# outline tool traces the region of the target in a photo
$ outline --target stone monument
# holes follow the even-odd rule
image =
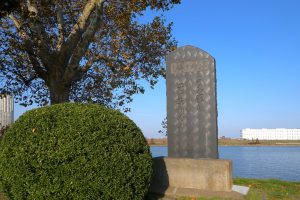
[[[167,79],[167,116],[168,148],[168,156],[174,158],[218,158],[218,143],[217,139],[218,135],[217,118],[216,82],[216,70],[215,59],[203,50],[192,46],[184,46],[169,54],[166,59],[167,65],[166,77]]]
[[[154,174],[150,188],[149,199],[158,199],[151,197],[163,196],[168,196],[173,197],[180,196],[199,197],[197,196],[214,197],[222,197],[234,199],[243,199],[243,195],[232,190],[232,162],[229,160],[218,159],[218,138],[217,115],[216,84],[216,68],[215,59],[203,50],[192,46],[184,46],[170,53],[166,58],[167,64],[166,79],[167,77],[167,115],[168,149],[168,157],[161,157],[153,158],[154,168]]]

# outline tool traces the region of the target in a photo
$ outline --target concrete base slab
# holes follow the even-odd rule
[[[169,187],[165,192],[164,194],[158,194],[152,193],[148,196],[147,200],[175,200],[179,197],[201,197],[212,198],[219,197],[233,199],[238,200],[242,200],[244,199],[244,195],[238,192],[234,191],[221,191],[203,190],[187,188],[179,188]]]
[[[239,193],[242,189],[238,187],[234,187],[238,191],[232,191],[232,164],[230,160],[212,159],[198,159],[176,158],[159,157],[153,159],[154,163],[154,174],[150,188],[150,194],[160,196],[158,197],[173,198],[182,196],[189,197],[222,197],[234,199],[243,199],[243,194]]]
[[[248,193],[250,188],[245,186],[243,186],[233,185],[232,190],[233,191],[237,192],[243,195],[247,195],[247,193]]]

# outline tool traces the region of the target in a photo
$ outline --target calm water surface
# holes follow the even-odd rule
[[[300,182],[300,147],[281,147],[259,146],[255,147],[249,146],[223,146],[219,148],[219,157],[222,159],[229,159],[233,161],[233,176],[236,177],[254,178],[275,179],[279,179],[292,181],[296,181]],[[167,147],[163,146],[157,147],[151,147],[151,150],[153,157],[163,156],[167,156]]]

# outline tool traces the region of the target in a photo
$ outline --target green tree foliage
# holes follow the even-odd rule
[[[147,192],[152,172],[152,160],[149,148],[141,131],[131,120],[119,111],[112,110],[96,104],[80,104],[68,103],[66,104],[58,104],[28,111],[23,115],[9,128],[0,144],[0,187],[9,199],[69,199],[134,200],[142,200]]]
[[[59,103],[68,101],[81,102],[90,101],[112,106],[120,106],[132,100],[131,96],[136,93],[144,93],[144,88],[136,81],[142,79],[148,81],[153,87],[158,78],[166,73],[162,60],[166,54],[175,48],[176,43],[171,34],[171,24],[166,24],[162,16],[155,17],[151,22],[142,25],[139,19],[147,9],[159,11],[166,11],[176,4],[180,3],[180,0],[73,0],[66,1],[48,0],[20,0],[20,8],[0,19],[0,78],[2,79],[0,87],[0,93],[12,93],[15,97],[16,101],[24,105],[29,105],[35,102],[40,105]]]

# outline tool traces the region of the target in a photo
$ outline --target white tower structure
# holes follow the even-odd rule
[[[9,125],[14,122],[14,100],[12,96],[6,95],[6,97],[0,97],[0,125],[1,127]]]

